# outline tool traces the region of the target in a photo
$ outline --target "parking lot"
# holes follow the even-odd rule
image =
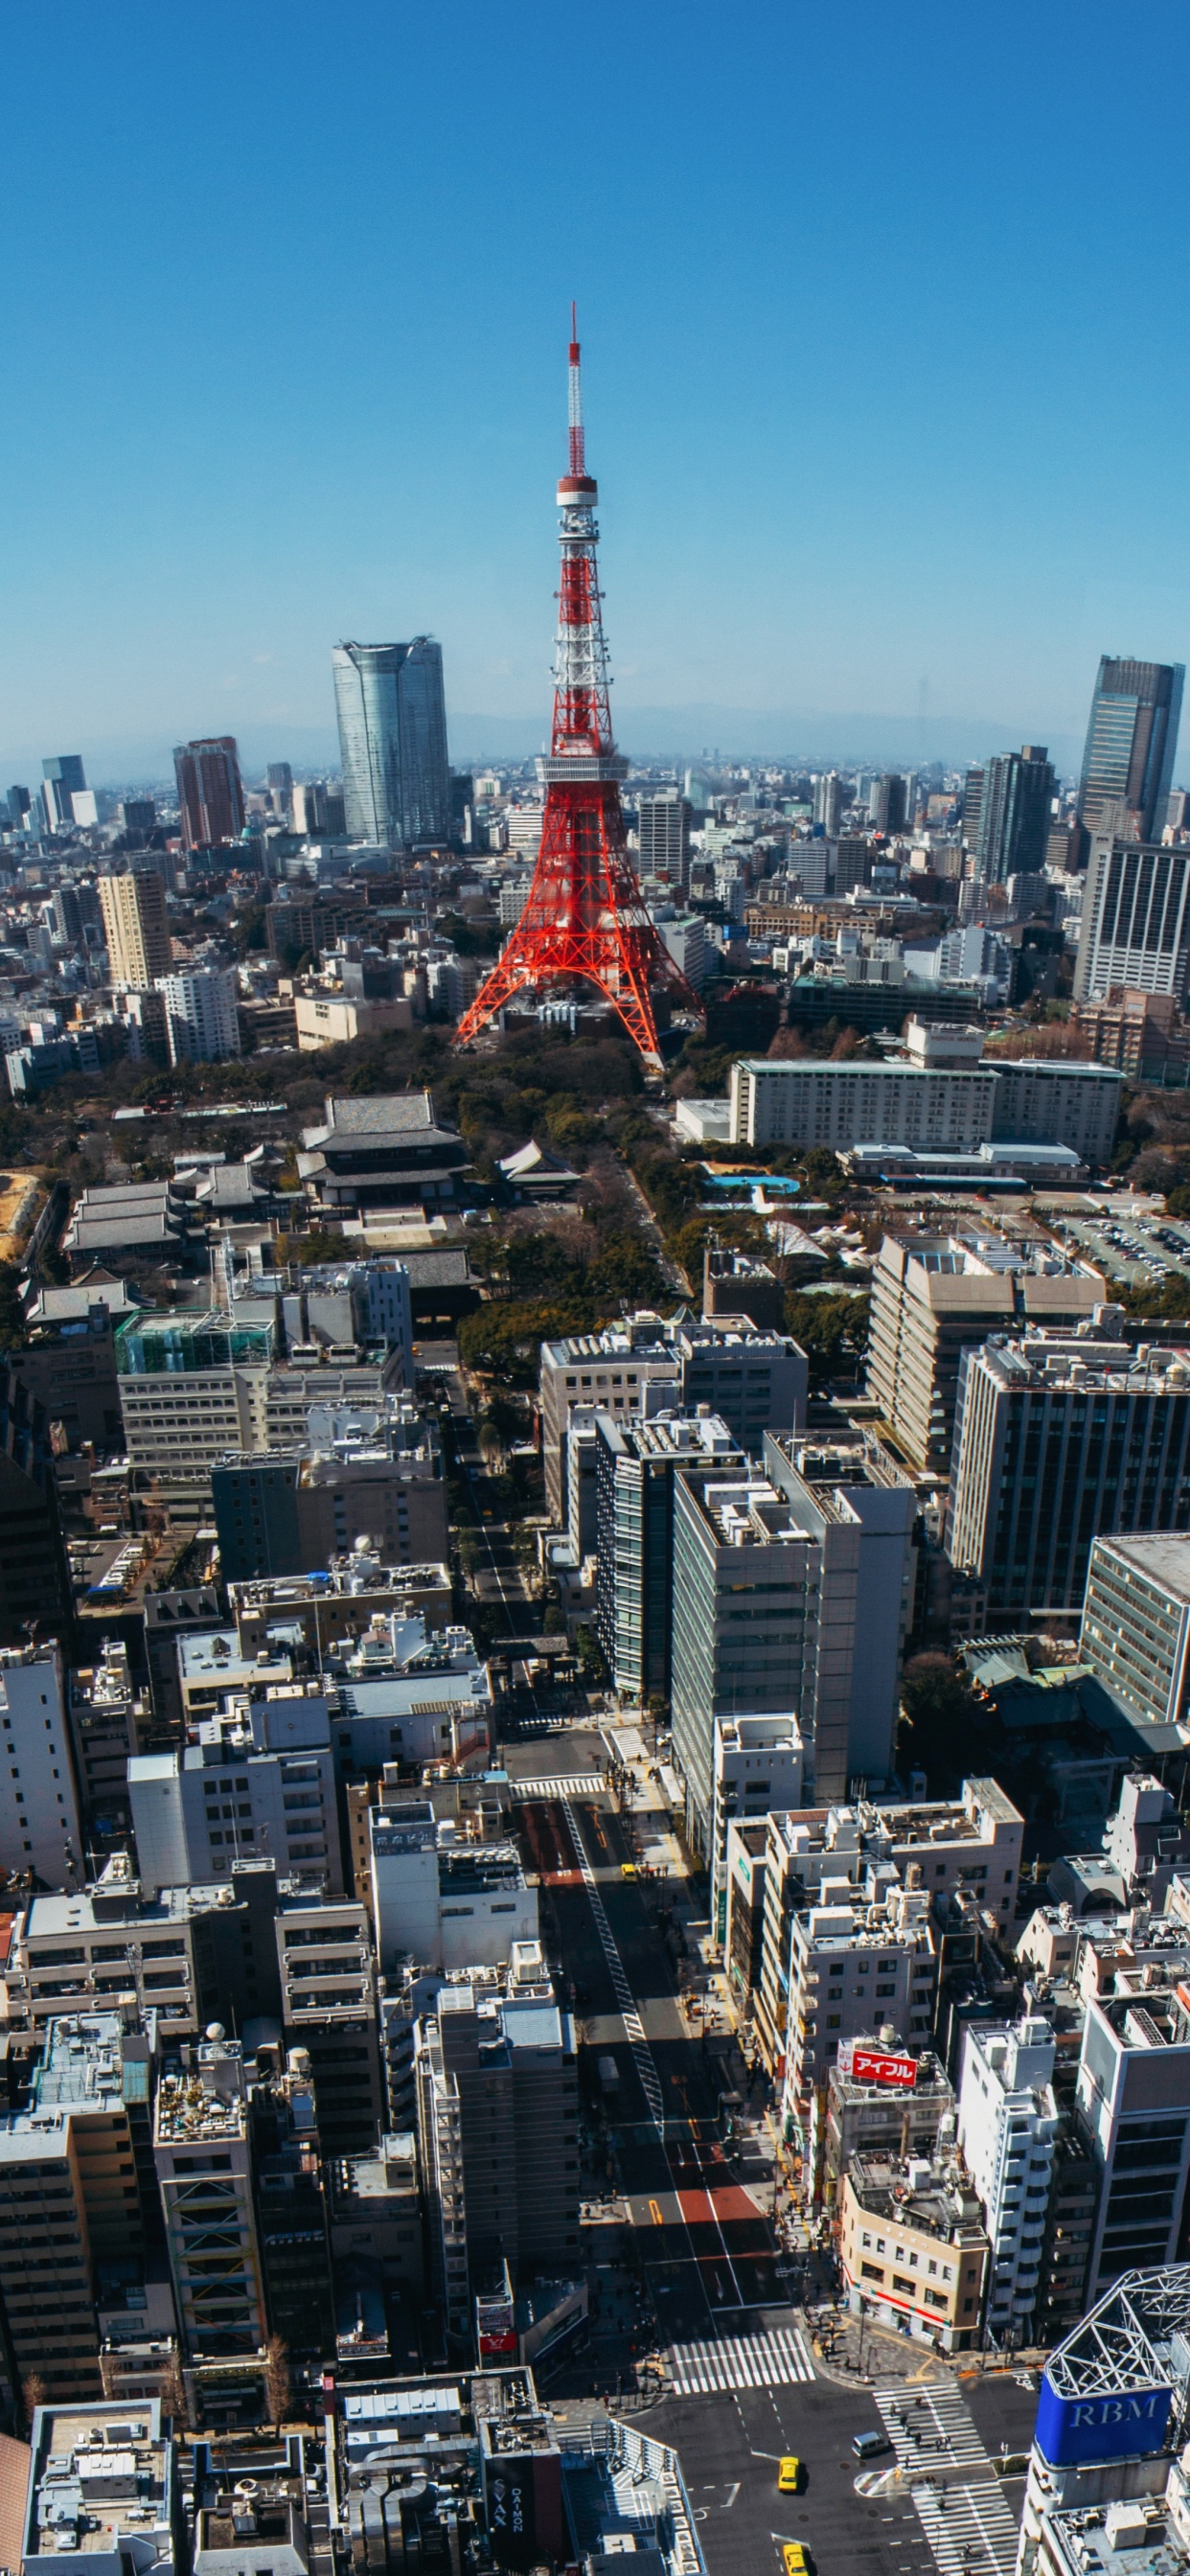
[[[1128,1215],[1107,1210],[1101,1219],[1056,1218],[1053,1230],[1071,1249],[1084,1254],[1120,1285],[1157,1287],[1172,1271],[1190,1280],[1190,1227],[1163,1215]]]

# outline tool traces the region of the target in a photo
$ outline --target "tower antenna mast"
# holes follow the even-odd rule
[[[586,470],[577,315],[572,303],[568,367],[568,471],[557,484],[561,558],[551,751],[536,763],[546,793],[540,853],[520,921],[459,1027],[456,1042],[467,1044],[517,992],[585,981],[599,989],[614,1008],[647,1063],[661,1065],[651,990],[665,986],[680,1005],[701,1015],[701,1003],[675,964],[648,912],[628,853],[620,790],[629,764],[615,749],[610,712],[610,676],[598,578],[597,484]]]

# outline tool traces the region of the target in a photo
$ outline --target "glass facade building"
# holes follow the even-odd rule
[[[1129,835],[1143,842],[1154,840],[1161,830],[1177,745],[1185,671],[1183,665],[1168,666],[1104,656],[1101,660],[1090,715],[1078,796],[1077,817],[1089,828],[1112,827],[1117,806],[1129,817]]]
[[[1056,783],[1045,746],[1024,745],[1020,753],[990,759],[983,770],[978,819],[974,839],[982,876],[987,882],[1004,883],[1014,874],[1040,874],[1044,867]]]
[[[451,802],[441,646],[424,636],[405,644],[366,645],[348,641],[335,648],[332,656],[348,836],[399,849],[451,838]]]

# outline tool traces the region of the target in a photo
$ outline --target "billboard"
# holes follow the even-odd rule
[[[1162,2449],[1172,2402],[1172,2390],[1167,2387],[1096,2393],[1078,2397],[1059,2395],[1046,2373],[1041,2381],[1035,2430],[1035,2441],[1044,2460],[1053,2467],[1122,2460]]]
[[[857,2042],[852,2047],[850,2070],[853,2080],[901,2089],[916,2087],[917,2061],[905,2055],[866,2047]]]
[[[531,2453],[495,2455],[485,2460],[485,2492],[489,2537],[496,2564],[517,2570],[528,2570],[537,2558],[536,2531],[535,2462]]]

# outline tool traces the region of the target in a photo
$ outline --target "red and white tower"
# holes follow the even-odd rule
[[[627,850],[619,787],[629,764],[615,751],[610,718],[608,656],[601,618],[597,562],[596,481],[586,473],[581,403],[580,358],[573,308],[569,354],[569,472],[559,481],[561,572],[551,753],[536,764],[546,793],[540,854],[520,922],[458,1029],[458,1041],[465,1044],[519,990],[579,979],[593,983],[610,1001],[647,1061],[661,1064],[650,987],[664,985],[687,1007],[701,1013],[701,1004],[671,958],[645,907]]]

